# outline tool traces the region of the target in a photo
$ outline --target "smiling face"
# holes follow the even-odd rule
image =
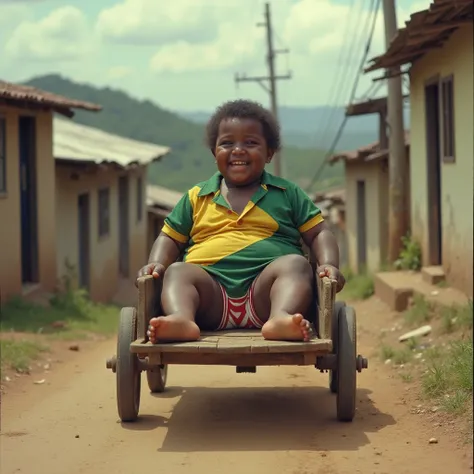
[[[219,128],[214,154],[216,159],[218,169],[223,176],[228,186],[237,186],[241,187],[253,184],[259,180],[266,164],[270,162],[273,154],[272,150],[268,149],[262,126],[259,121],[252,119],[228,118],[221,121]]]

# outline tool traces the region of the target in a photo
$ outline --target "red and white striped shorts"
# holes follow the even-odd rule
[[[260,329],[264,324],[257,315],[253,304],[254,288],[255,281],[243,297],[233,298],[228,296],[224,287],[219,284],[222,292],[223,300],[223,312],[221,322],[217,330],[232,329]]]

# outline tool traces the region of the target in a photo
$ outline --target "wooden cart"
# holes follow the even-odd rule
[[[153,393],[164,392],[169,364],[220,365],[236,366],[237,373],[248,372],[256,373],[256,366],[311,365],[323,372],[329,372],[329,389],[336,394],[337,419],[341,421],[352,421],[355,413],[356,395],[356,373],[368,368],[368,360],[357,354],[356,315],[354,309],[343,302],[335,302],[335,283],[326,278],[321,279],[316,276],[315,285],[314,322],[318,338],[307,342],[285,342],[264,340],[258,330],[239,330],[203,332],[199,341],[194,342],[150,344],[146,334],[150,318],[160,314],[161,280],[146,276],[138,279],[138,308],[130,307],[121,308],[116,355],[106,361],[106,367],[116,373],[116,394],[119,417],[124,422],[135,421],[138,417],[141,387],[141,372],[146,371],[149,389]]]

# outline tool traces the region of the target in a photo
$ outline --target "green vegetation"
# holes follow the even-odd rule
[[[473,386],[473,344],[472,337],[468,339],[452,342],[447,349],[426,355],[429,363],[428,370],[422,377],[422,386],[424,395],[429,399],[435,399],[446,411],[459,414],[464,413],[471,405]]]
[[[359,274],[354,274],[350,269],[342,269],[342,272],[346,279],[346,283],[344,288],[340,294],[340,299],[353,300],[363,300],[371,297],[374,293],[374,282],[372,276],[364,272]]]
[[[6,339],[0,339],[0,376],[7,369],[12,369],[18,372],[27,372],[31,361],[37,359],[40,353],[48,351],[48,347],[35,341]]]
[[[438,343],[422,350],[421,341],[416,338],[411,338],[398,348],[392,346],[382,342],[379,351],[380,358],[384,361],[390,359],[394,365],[399,366],[409,364],[397,373],[406,384],[415,380],[414,373],[421,382],[422,395],[438,407],[451,414],[467,416],[469,423],[469,432],[472,433],[473,358],[473,343],[472,339],[473,317],[473,306],[472,301],[465,305],[455,305],[448,307],[431,303],[421,296],[416,296],[411,308],[405,312],[404,317],[406,323],[411,326],[419,326],[429,321],[441,323],[440,328],[442,333],[450,335],[450,340],[446,345]],[[421,373],[422,368],[426,369]]]
[[[160,162],[152,164],[149,169],[149,181],[156,184],[183,191],[200,181],[206,179],[215,172],[214,159],[204,145],[204,125],[190,121],[162,108],[148,100],[137,100],[123,92],[106,88],[100,89],[87,85],[75,83],[58,75],[48,75],[30,80],[26,84],[73,98],[103,105],[102,112],[94,113],[76,110],[74,121],[126,137],[172,147],[172,153]],[[325,152],[321,150],[284,147],[283,153],[286,158],[286,169],[288,178],[303,186],[307,184],[324,158]],[[339,163],[332,166],[326,166],[319,181],[313,188],[321,191],[343,183],[344,166]]]
[[[423,295],[415,294],[413,298],[413,303],[411,307],[404,312],[404,317],[405,323],[409,326],[418,326],[424,324],[428,322],[433,318],[435,310],[436,310],[435,306],[425,299]]]
[[[471,300],[467,305],[453,305],[449,307],[444,307],[440,309],[442,324],[442,328],[445,333],[451,333],[457,330],[467,330],[471,331],[473,327],[473,304]]]
[[[399,257],[395,263],[395,267],[402,270],[410,270],[419,271],[421,268],[422,257],[421,254],[421,247],[418,242],[412,239],[410,235],[408,235],[402,238],[402,242],[403,246]]]
[[[413,352],[408,346],[404,346],[400,349],[396,349],[389,345],[383,344],[380,349],[380,356],[383,361],[390,360],[396,365],[405,364],[413,359]]]
[[[89,300],[86,292],[79,290],[71,290],[56,294],[50,301],[50,305],[46,307],[41,305],[26,301],[18,297],[13,298],[2,308],[2,318],[0,324],[0,332],[10,331],[34,333],[39,333],[69,339],[78,339],[86,337],[88,333],[94,333],[106,335],[112,334],[116,329],[118,321],[118,308],[112,305],[106,305],[95,303]]]
[[[62,281],[62,290],[57,292],[50,300],[48,306],[42,305],[27,301],[19,297],[13,297],[3,306],[0,322],[0,334],[1,364],[2,370],[10,368],[20,372],[26,371],[31,361],[36,359],[40,353],[48,350],[48,347],[29,336],[22,340],[9,336],[10,332],[28,333],[43,336],[42,341],[50,339],[77,340],[88,338],[92,334],[108,336],[117,331],[119,310],[116,306],[94,303],[89,299],[86,291],[74,288],[74,276],[70,267],[69,273]]]

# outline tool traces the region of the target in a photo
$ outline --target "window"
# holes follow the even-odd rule
[[[453,76],[449,76],[441,80],[441,104],[442,126],[442,158],[444,162],[455,162],[455,140],[454,117],[454,100],[453,87],[454,85]]]
[[[0,117],[0,193],[4,193],[7,191],[6,180],[6,120],[4,117]]]
[[[99,237],[103,237],[108,235],[110,230],[110,192],[109,188],[103,188],[98,191],[98,231]]]
[[[137,180],[137,222],[141,221],[143,217],[143,182],[142,177],[138,177]]]

